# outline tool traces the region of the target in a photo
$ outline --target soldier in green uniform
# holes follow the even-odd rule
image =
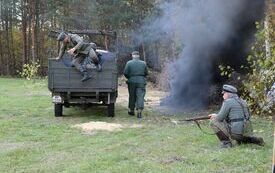
[[[148,74],[148,70],[145,62],[141,60],[140,59],[139,53],[138,51],[134,51],[133,53],[132,51],[132,60],[128,61],[125,67],[124,71],[124,75],[127,79],[128,89],[129,95],[128,114],[131,115],[135,115],[134,111],[136,107],[138,113],[137,116],[138,118],[142,118],[142,111],[144,108],[144,98],[146,91],[146,77]]]
[[[264,145],[264,142],[262,138],[254,137],[252,128],[250,118],[250,114],[248,108],[248,106],[244,100],[238,97],[237,93],[237,89],[233,86],[229,85],[223,85],[223,93],[222,91],[224,101],[220,110],[218,114],[209,114],[210,120],[210,124],[215,133],[221,142],[221,147],[224,148],[232,147],[231,139],[236,140],[238,144],[245,143],[252,143],[260,145]]]
[[[63,32],[58,35],[58,36],[57,40],[62,42],[57,59],[60,59],[64,54],[66,49],[69,48],[69,50],[67,51],[70,55],[74,56],[72,63],[80,72],[83,77],[81,81],[83,82],[89,80],[91,77],[87,72],[86,66],[82,65],[83,60],[88,56],[92,59],[93,63],[97,66],[98,71],[101,71],[102,68],[99,62],[99,61],[98,57],[93,48],[94,45],[89,43],[85,43],[82,38],[79,35],[75,34],[67,34]]]

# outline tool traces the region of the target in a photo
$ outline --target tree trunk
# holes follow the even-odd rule
[[[21,2],[22,14],[22,19],[21,24],[22,22],[22,68],[23,66],[23,65],[27,63],[27,14],[26,7],[27,9],[26,2],[27,4],[26,0],[22,0]]]
[[[272,53],[271,52],[271,48],[270,41],[271,43],[270,31],[272,27],[273,23],[272,25],[272,17],[274,12],[273,12],[272,8],[275,3],[270,0],[268,0],[267,3],[267,8],[265,16],[264,26],[265,30],[265,40],[266,56],[268,58],[270,58]]]
[[[31,37],[32,33],[31,28],[32,17],[31,12],[31,5],[30,0],[26,0],[28,1],[27,10],[28,8],[28,14],[27,19],[28,17],[27,32],[28,30],[27,39],[27,63],[31,62],[30,61],[31,55]]]
[[[3,14],[2,16],[3,12],[3,3],[4,2],[0,1],[0,75],[3,75],[3,63],[4,65],[3,56],[3,45],[2,40],[3,26],[2,28],[3,24]]]
[[[31,36],[32,42],[31,40],[32,45],[31,43],[32,47],[31,45],[32,58],[32,61],[35,62],[37,58],[37,54],[36,49],[37,51],[36,40],[36,0],[31,0],[31,34],[32,38]]]
[[[4,64],[3,61],[4,63],[3,58],[4,60],[3,56],[3,52],[2,41],[1,42],[2,38],[2,31],[0,31],[0,64],[1,62],[0,67],[0,75],[3,75],[3,67],[4,69],[3,64]]]
[[[7,54],[5,58],[6,58],[6,64],[5,62],[6,68],[6,75],[10,75],[10,57],[11,59],[10,50],[10,41],[9,34],[10,36],[9,31],[9,8],[5,8],[4,10],[5,18],[4,22],[5,24],[5,32],[6,32],[5,34],[6,46],[5,48],[7,52]]]
[[[10,65],[10,75],[14,75],[16,72],[16,60],[14,48],[14,44],[13,31],[13,15],[16,13],[13,11],[17,10],[15,8],[15,1],[13,0],[12,3],[9,14],[9,19],[10,23],[9,27],[10,43],[10,50],[11,54]]]
[[[104,38],[105,49],[108,51],[108,36],[106,34]]]
[[[154,62],[153,60],[154,64],[153,66],[155,70],[156,68],[159,72],[160,69],[159,58],[160,57],[159,54],[159,43],[157,42],[155,43],[154,44],[155,48],[154,49],[155,52],[154,57]]]
[[[147,59],[145,49],[144,42],[141,42],[141,46],[143,55],[144,61],[147,62],[147,60],[146,57]]]
[[[40,16],[39,18],[40,11],[39,4],[42,2],[39,0],[34,1],[36,2],[35,7],[35,38],[34,36],[35,42],[35,48],[36,56],[36,60],[40,60],[39,54],[40,50],[39,52],[41,46],[40,44],[40,40],[39,42],[40,39],[38,39],[40,35],[40,29],[39,31],[40,25]],[[45,0],[41,0],[43,1]]]

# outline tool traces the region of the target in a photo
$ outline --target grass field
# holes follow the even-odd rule
[[[261,118],[253,119],[255,134],[264,137],[267,144],[263,147],[252,145],[244,145],[235,147],[231,149],[220,149],[218,141],[215,136],[203,134],[193,123],[187,123],[176,125],[172,123],[168,119],[156,112],[147,110],[143,119],[139,121],[134,117],[128,116],[126,107],[122,105],[116,105],[116,117],[110,118],[105,116],[106,107],[92,108],[84,110],[77,108],[69,108],[64,111],[65,117],[55,118],[53,114],[53,107],[50,93],[47,88],[47,80],[40,80],[35,83],[19,79],[0,78],[0,173],[18,172],[32,172],[36,173],[43,172],[68,172],[72,173],[79,172],[110,172],[114,173],[135,172],[184,172],[189,173],[196,172],[200,173],[204,172],[223,173],[227,172],[250,173],[257,172],[262,173],[271,172],[273,135],[271,122]],[[100,131],[89,134],[84,133],[79,129],[71,127],[74,125],[92,121],[101,121],[126,125],[139,124],[142,128],[127,128],[114,132]],[[211,131],[205,123],[204,130]],[[171,117],[176,119],[181,117]]]

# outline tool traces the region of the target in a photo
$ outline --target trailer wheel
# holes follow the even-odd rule
[[[65,102],[64,100],[64,107],[69,108],[70,106],[70,105],[67,101]]]
[[[59,117],[62,116],[63,106],[62,104],[54,104],[55,117]]]
[[[108,117],[114,117],[115,115],[115,104],[114,103],[110,103],[109,105],[108,103]]]

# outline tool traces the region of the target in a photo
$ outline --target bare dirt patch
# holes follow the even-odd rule
[[[187,159],[185,157],[179,156],[171,156],[167,158],[160,161],[162,162],[159,163],[163,164],[167,165],[165,164],[170,164],[176,162],[183,162]]]
[[[144,99],[145,101],[145,107],[150,108],[154,108],[160,105],[161,99],[163,99],[167,94],[167,92],[161,91],[158,89],[154,87],[154,85],[149,82],[148,83],[146,87],[146,94]],[[119,81],[118,95],[117,99],[117,103],[118,103],[123,106],[127,106],[128,104],[128,99],[129,95],[128,94],[128,90],[126,82],[125,83],[126,79],[122,78],[120,78]]]
[[[39,143],[27,142],[1,142],[0,145],[0,153],[6,153],[19,149],[26,148],[30,147],[31,148],[39,145]]]
[[[119,131],[123,129],[124,128],[140,128],[143,126],[138,124],[126,125],[124,123],[124,125],[116,123],[110,123],[98,121],[97,122],[91,121],[91,122],[79,124],[73,125],[72,127],[81,129],[84,133],[88,133],[89,134],[96,131],[108,131],[110,132],[115,131]]]

